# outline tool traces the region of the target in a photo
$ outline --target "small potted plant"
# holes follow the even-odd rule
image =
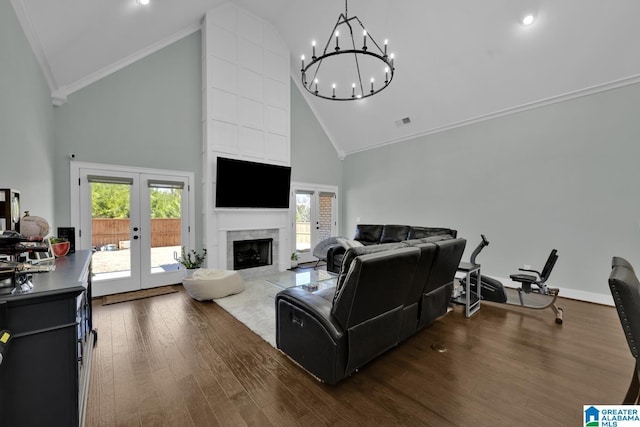
[[[57,257],[62,257],[67,255],[70,249],[70,243],[67,239],[58,237],[51,237],[49,240],[53,254]]]
[[[297,267],[298,265],[298,254],[295,252],[294,251],[291,255],[291,267],[292,269]]]
[[[203,248],[201,253],[195,250],[187,251],[184,245],[181,249],[181,255],[179,258],[174,251],[174,258],[177,262],[183,266],[185,270],[187,275],[189,276],[197,269],[202,267],[206,258],[207,252],[206,248]]]

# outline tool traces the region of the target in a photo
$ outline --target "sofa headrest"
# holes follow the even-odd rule
[[[406,301],[410,304],[420,299],[420,295],[424,292],[430,272],[433,266],[433,262],[438,250],[438,246],[434,243],[426,243],[419,240],[411,240],[403,243],[415,242],[412,246],[420,249],[420,257],[412,282],[411,288]]]
[[[383,227],[382,234],[380,239],[380,243],[397,242],[407,240],[408,234],[411,226],[403,225],[384,225]]]
[[[438,248],[431,271],[427,280],[427,284],[425,288],[425,293],[451,282],[456,272],[463,254],[466,244],[466,239],[449,239],[435,242]]]
[[[356,231],[354,239],[362,242],[371,243],[378,243],[382,235],[383,225],[378,225],[358,224],[356,227]]]

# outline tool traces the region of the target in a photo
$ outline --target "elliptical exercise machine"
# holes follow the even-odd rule
[[[533,309],[545,309],[550,307],[555,313],[555,321],[558,325],[563,323],[563,309],[556,305],[559,289],[547,287],[546,282],[558,258],[557,250],[553,248],[541,272],[528,268],[520,268],[521,273],[510,275],[511,280],[521,283],[521,287],[517,288],[506,287],[499,281],[494,278],[484,275],[480,275],[480,291],[482,300],[497,303],[501,303]],[[485,236],[481,235],[482,240],[471,255],[471,262],[475,264],[475,258],[489,243]],[[477,283],[477,273],[471,272],[470,277],[472,283]]]

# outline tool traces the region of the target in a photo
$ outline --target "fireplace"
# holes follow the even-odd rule
[[[282,248],[281,242],[283,233],[290,231],[281,230],[277,228],[247,228],[245,229],[228,230],[221,233],[220,240],[224,242],[224,257],[227,261],[223,264],[227,270],[237,270],[245,279],[278,272],[280,260],[286,255],[280,253]],[[259,266],[247,266],[238,268],[236,258],[234,254],[238,249],[238,244],[246,243],[246,241],[270,241],[269,263],[261,262]],[[247,249],[240,248],[241,252],[249,249],[258,250],[250,247]],[[264,253],[259,257],[264,261],[265,256]],[[243,261],[246,255],[243,257]]]
[[[239,270],[272,265],[273,261],[273,238],[264,238],[262,239],[241,240],[233,241],[233,270]]]

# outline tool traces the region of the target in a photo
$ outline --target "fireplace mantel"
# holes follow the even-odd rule
[[[216,225],[214,236],[209,241],[213,243],[210,247],[209,268],[232,269],[233,264],[231,255],[232,241],[229,236],[238,240],[253,238],[273,238],[273,264],[270,270],[274,272],[287,270],[290,266],[289,257],[289,250],[291,243],[290,212],[281,210],[259,210],[255,212],[251,210],[218,210],[215,215]],[[214,261],[216,265],[211,265]]]

